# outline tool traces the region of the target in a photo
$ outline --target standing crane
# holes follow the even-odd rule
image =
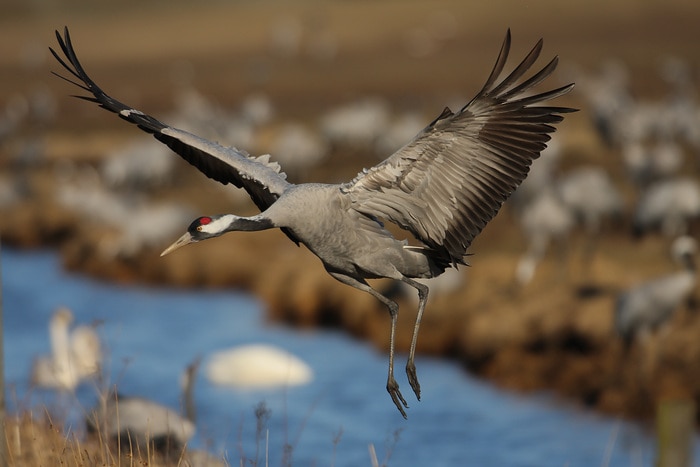
[[[183,449],[196,432],[196,414],[194,402],[193,389],[201,359],[197,358],[184,370],[182,381],[182,403],[184,407],[184,414],[152,400],[133,396],[125,396],[112,392],[105,396],[99,405],[89,412],[85,419],[87,431],[104,437],[122,450],[128,452],[150,452],[151,448],[172,460],[182,458]]]
[[[455,113],[447,108],[411,141],[377,166],[362,171],[350,182],[339,184],[306,183],[297,185],[289,183],[280,166],[265,155],[254,157],[241,150],[222,146],[166,124],[107,95],[86,73],[76,55],[67,28],[62,35],[56,30],[56,36],[67,61],[51,48],[52,55],[79,81],[56,75],[92,94],[78,97],[97,104],[152,135],[212,179],[245,189],[262,213],[249,217],[226,214],[199,217],[189,227],[186,233],[161,254],[167,254],[187,244],[213,238],[232,231],[257,231],[279,227],[296,245],[303,244],[320,259],[328,273],[340,282],[371,294],[388,308],[391,319],[387,389],[394,403],[405,419],[408,406],[394,377],[395,332],[399,305],[370,286],[366,279],[387,278],[404,282],[418,291],[419,304],[406,366],[408,381],[420,401],[420,388],[414,361],[418,333],[430,288],[414,279],[437,277],[448,268],[463,264],[468,247],[525,177],[533,160],[538,157],[563,116],[574,109],[536,104],[564,95],[572,89],[573,84],[536,94],[531,89],[549,76],[557,66],[557,57],[527,79],[520,80],[539,57],[542,47],[541,39],[513,71],[498,82],[510,51],[511,37],[508,31],[495,64],[484,86],[471,101]],[[396,239],[384,226],[382,219],[395,223],[415,236],[420,246]]]

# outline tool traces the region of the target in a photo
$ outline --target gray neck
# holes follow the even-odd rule
[[[186,368],[184,376],[185,379],[183,387],[183,395],[182,393],[184,408],[184,414],[187,419],[196,424],[196,410],[194,400],[193,389],[197,371],[201,360],[198,358]]]

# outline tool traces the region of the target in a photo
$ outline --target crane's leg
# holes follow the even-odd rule
[[[419,298],[419,303],[417,315],[414,327],[410,349],[406,367],[406,373],[410,384],[418,400],[420,400],[420,385],[417,377],[415,364],[414,361],[417,339],[422,318],[427,302],[429,290],[428,286],[419,282],[406,277],[405,277],[400,280],[417,289]]]
[[[399,386],[394,377],[394,359],[395,335],[398,313],[398,304],[376,291],[363,280],[359,280],[353,277],[337,272],[328,271],[330,275],[339,281],[345,284],[369,293],[387,306],[389,310],[391,318],[390,348],[389,359],[389,367],[386,387],[394,403],[404,418],[408,418],[404,409],[409,407],[400,391]]]

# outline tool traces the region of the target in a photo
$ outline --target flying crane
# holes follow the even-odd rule
[[[419,401],[421,394],[414,359],[420,324],[427,303],[429,287],[414,279],[437,277],[448,268],[463,264],[468,247],[525,177],[533,160],[537,158],[565,113],[575,111],[571,108],[537,105],[566,94],[573,88],[573,83],[534,95],[532,89],[550,75],[558,65],[557,57],[527,79],[520,80],[539,57],[542,47],[541,39],[512,72],[499,81],[510,51],[511,35],[508,31],[495,64],[483,87],[470,102],[456,112],[446,108],[411,141],[378,165],[362,171],[350,182],[339,184],[308,183],[296,185],[287,181],[281,167],[267,155],[255,157],[239,149],[223,146],[170,126],[109,96],[88,76],[78,59],[66,27],[63,36],[56,30],[57,41],[67,61],[51,48],[52,54],[77,81],[57,75],[92,94],[78,97],[97,104],[152,135],[210,178],[245,189],[261,212],[249,217],[226,214],[199,217],[190,225],[185,234],[162,253],[167,254],[187,244],[213,238],[232,231],[256,231],[279,228],[297,245],[303,244],[319,258],[330,275],[341,282],[371,294],[388,307],[391,319],[387,391],[405,419],[408,406],[394,377],[394,344],[399,305],[370,286],[366,279],[387,278],[404,282],[418,291],[419,303],[406,368],[409,383]],[[415,236],[421,245],[412,245],[397,239],[384,227],[383,220],[395,223]]]

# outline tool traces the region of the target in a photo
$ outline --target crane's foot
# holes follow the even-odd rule
[[[404,419],[408,419],[404,408],[408,408],[408,405],[401,393],[398,384],[392,376],[388,379],[386,387],[394,403],[402,415]]]
[[[408,360],[406,367],[406,372],[410,386],[411,386],[418,400],[420,401],[420,397],[421,393],[420,384],[417,377],[415,364],[414,364],[413,360]]]

